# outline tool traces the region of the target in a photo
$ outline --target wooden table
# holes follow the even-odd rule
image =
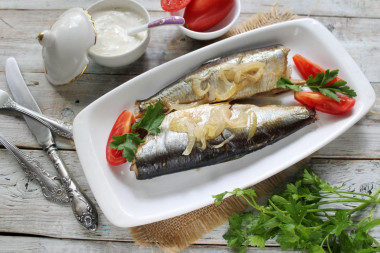
[[[41,48],[36,39],[39,32],[49,28],[64,10],[74,7],[87,7],[96,1],[88,0],[73,0],[67,1],[49,0],[0,0],[0,88],[9,92],[4,73],[4,65],[7,58],[13,56],[18,60],[23,75],[30,89],[44,114],[69,122],[84,108],[99,97],[128,80],[154,67],[207,44],[185,37],[174,27],[161,27],[154,31],[146,53],[140,60],[128,67],[117,69],[106,68],[95,64],[90,64],[84,76],[70,86],[54,87],[47,82],[44,75]],[[100,219],[99,228],[95,233],[91,233],[82,228],[74,218],[70,207],[57,205],[47,201],[42,195],[38,184],[27,177],[12,156],[4,148],[0,146],[0,252],[20,251],[25,252],[135,252],[151,252],[151,248],[141,248],[133,243],[133,239],[128,229],[115,227],[107,220],[99,208]],[[280,10],[285,6],[301,16],[310,16],[322,22],[339,40],[365,73],[378,95],[380,94],[380,76],[379,72],[380,50],[380,0],[314,0],[310,1],[294,0],[292,1],[279,1]],[[348,131],[331,143],[317,152],[311,160],[313,171],[334,185],[344,183],[349,191],[370,192],[380,186],[380,141],[379,114],[369,113]],[[54,174],[51,164],[30,133],[23,119],[17,113],[4,112],[0,114],[0,131],[26,153],[38,159],[44,168]],[[227,229],[226,223],[198,240],[184,252],[230,252],[222,235]],[[76,180],[93,201],[94,197],[85,178],[73,144],[62,139],[57,140],[61,153]],[[260,11],[267,11],[275,2],[266,0],[258,1],[242,0],[242,13],[238,22],[246,20],[253,14]],[[149,9],[152,19],[164,16],[158,0],[141,0],[142,4]],[[278,245],[274,242],[262,252],[279,252]],[[372,234],[379,240],[380,231],[378,227]],[[373,108],[379,112],[380,102]]]

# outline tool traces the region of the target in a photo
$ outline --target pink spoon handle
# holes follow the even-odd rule
[[[148,28],[150,28],[162,25],[170,24],[174,24],[181,25],[185,23],[185,21],[183,17],[177,16],[171,16],[169,17],[163,18],[153,21],[152,22],[148,24]]]
[[[181,25],[185,23],[185,19],[179,16],[171,16],[169,17],[163,18],[156,20],[153,21],[149,23],[138,27],[132,28],[127,31],[128,35],[134,35],[142,31],[144,31],[150,28],[163,25],[172,24]]]

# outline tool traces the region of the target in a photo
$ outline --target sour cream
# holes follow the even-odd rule
[[[127,29],[139,26],[146,24],[143,17],[132,11],[105,10],[92,13],[91,14],[94,21],[95,28],[97,33],[96,44],[90,48],[90,52],[106,56],[115,56],[132,50],[138,46],[144,39],[147,35],[147,31],[144,31],[132,36],[127,34]]]

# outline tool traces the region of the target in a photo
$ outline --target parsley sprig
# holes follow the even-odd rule
[[[135,151],[137,150],[137,146],[145,142],[144,140],[140,138],[139,134],[130,133],[119,136],[113,136],[114,141],[110,143],[110,147],[114,149],[122,150],[122,155],[130,162],[132,162],[135,156]]]
[[[135,123],[132,127],[132,131],[133,131],[139,128],[144,129],[148,131],[148,133],[155,134],[161,133],[159,127],[164,119],[165,115],[163,112],[163,106],[159,100],[158,104],[157,102],[153,108],[152,105],[149,105],[146,112],[143,117],[140,121]]]
[[[368,232],[373,228],[380,225],[380,219],[374,219],[373,216],[376,205],[380,203],[380,188],[370,195],[361,193],[346,192],[340,187],[333,187],[313,173],[305,170],[302,179],[293,184],[288,184],[283,194],[272,196],[268,201],[268,206],[262,206],[257,203],[255,190],[249,189],[236,189],[231,192],[226,192],[213,196],[216,204],[220,204],[227,194],[232,194],[243,198],[252,207],[259,213],[247,212],[240,215],[235,213],[229,219],[229,229],[223,236],[228,242],[229,247],[236,248],[241,252],[245,252],[248,246],[265,247],[265,243],[268,239],[276,238],[282,249],[291,249],[298,250],[307,249],[307,252],[320,253],[325,253],[324,247],[330,252],[378,252],[380,245]],[[354,214],[370,207],[369,215],[358,222],[352,219]],[[332,207],[331,204],[341,204],[343,203],[353,203],[358,204],[354,209]]]
[[[301,87],[309,87],[312,91],[316,91],[334,99],[335,101],[340,102],[340,100],[336,93],[338,92],[343,94],[351,98],[357,96],[356,92],[348,86],[346,81],[342,80],[338,80],[331,84],[327,84],[338,76],[339,70],[331,70],[327,69],[324,74],[323,72],[319,73],[314,77],[311,74],[304,85],[296,85],[291,82],[288,78],[283,77],[278,80],[277,85],[280,88],[287,88],[296,91],[301,91]]]
[[[126,134],[119,136],[113,136],[114,141],[110,143],[110,147],[114,149],[122,150],[122,154],[126,159],[127,161],[132,162],[135,156],[136,151],[138,146],[139,145],[145,142],[136,131],[140,129],[144,129],[150,134],[157,134],[161,132],[159,128],[165,116],[163,112],[163,107],[160,101],[153,106],[149,105],[146,112],[141,120],[132,125],[131,133]]]

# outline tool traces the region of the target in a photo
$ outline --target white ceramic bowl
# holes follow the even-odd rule
[[[131,50],[114,55],[106,55],[95,52],[90,49],[89,54],[90,58],[94,60],[98,64],[109,67],[119,67],[127,65],[135,61],[143,55],[149,43],[150,37],[150,31],[146,31],[146,35],[141,42],[141,43]],[[145,23],[149,23],[150,17],[148,11],[139,3],[132,0],[103,0],[92,5],[87,9],[90,15],[93,13],[104,10],[127,10],[132,11],[144,18]]]
[[[241,8],[240,0],[235,0],[235,2],[234,6],[228,15],[223,20],[213,27],[204,32],[199,32],[193,31],[188,29],[183,26],[179,26],[179,28],[185,35],[194,39],[201,40],[211,40],[219,37],[223,35],[229,31],[229,30],[237,20],[240,14]],[[184,9],[177,12],[172,12],[171,15],[174,16],[183,16],[184,12],[185,9]]]

